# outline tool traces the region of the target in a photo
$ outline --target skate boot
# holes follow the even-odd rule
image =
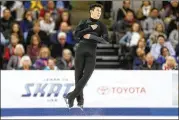
[[[69,98],[69,94],[64,94],[63,97],[68,108],[71,109],[73,106],[73,100],[70,100]]]

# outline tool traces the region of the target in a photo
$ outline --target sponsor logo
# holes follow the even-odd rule
[[[118,94],[145,94],[146,93],[146,89],[143,87],[113,87],[101,86],[97,88],[97,92],[101,95]]]
[[[74,84],[70,83],[59,84],[58,82],[58,84],[52,83],[46,83],[42,84],[42,83],[37,84],[33,83],[27,83],[29,84],[25,84],[25,93],[21,95],[23,96],[21,97],[58,97],[60,93],[61,95],[69,93],[70,90],[73,85],[74,87]]]
[[[110,93],[110,89],[106,86],[102,86],[98,88],[97,91],[98,93],[102,95],[106,95]]]

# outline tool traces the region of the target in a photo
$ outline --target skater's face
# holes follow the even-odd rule
[[[96,19],[100,19],[101,15],[101,11],[102,12],[100,7],[96,7],[92,10],[90,10],[91,18]]]

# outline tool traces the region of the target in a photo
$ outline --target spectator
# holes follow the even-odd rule
[[[135,58],[137,56],[136,51],[139,47],[141,49],[144,50],[144,53],[147,54],[150,52],[150,48],[147,46],[146,45],[145,39],[143,38],[141,38],[138,42],[137,46],[132,49],[132,53]]]
[[[178,70],[178,66],[174,57],[170,56],[169,55],[166,59],[166,62],[162,67],[163,70]]]
[[[3,36],[2,32],[0,32],[0,44],[4,46],[7,46],[5,45],[9,44],[9,40],[7,39],[5,39],[4,34]]]
[[[3,12],[6,8],[1,2],[0,0],[0,16],[2,19],[3,15],[4,17]]]
[[[163,35],[165,38],[166,39],[167,39],[167,35],[166,37],[164,26],[162,24],[158,23],[157,25],[156,23],[155,31],[153,31],[149,38],[150,42],[150,46],[153,44],[157,43],[157,39],[159,35]]]
[[[59,69],[64,70],[69,70],[74,69],[74,57],[73,59],[72,52],[68,49],[64,49],[63,52],[63,57],[61,58],[57,58],[57,65]]]
[[[41,45],[40,46],[40,41],[41,41],[39,36],[35,34],[36,35],[33,35],[31,39],[31,43],[32,44],[28,45],[27,49],[27,53],[30,57],[33,63],[36,61],[40,51]]]
[[[117,21],[123,20],[125,17],[127,13],[127,11],[129,11],[130,10],[133,14],[134,16],[134,11],[130,8],[131,4],[130,0],[123,0],[123,6],[121,9],[120,7],[117,13]]]
[[[12,34],[16,34],[18,36],[19,40],[20,43],[23,44],[24,44],[24,40],[22,32],[18,23],[16,22],[12,24],[11,30],[7,31],[4,33],[5,37],[5,38],[9,40],[10,38],[11,33]]]
[[[39,17],[40,11],[43,10],[44,5],[45,7],[46,1],[38,0],[30,0],[32,1],[28,1],[24,2],[24,7],[25,5],[26,10],[29,9],[32,11],[33,17],[33,18],[37,20]]]
[[[64,1],[57,1],[56,5],[56,9],[57,8],[59,13],[61,14],[65,9]]]
[[[157,62],[162,66],[166,61],[166,59],[169,55],[170,57],[170,55],[169,51],[167,47],[162,47],[160,51],[160,55],[157,60]],[[176,57],[174,56],[173,56],[174,58]],[[176,59],[177,61],[177,58]]]
[[[60,26],[60,30],[57,31],[57,33],[53,34],[51,38],[51,40],[53,43],[57,41],[57,37],[59,32],[65,32],[67,36],[66,42],[69,44],[74,45],[75,43],[75,41],[73,39],[73,34],[70,27],[70,30],[69,27],[67,23],[68,22],[62,22]]]
[[[28,32],[27,41],[26,39],[26,44],[29,45],[31,40],[31,37],[35,34],[39,35],[39,36],[41,40],[41,44],[43,44],[47,46],[51,45],[50,44],[50,41],[48,35],[47,37],[47,33],[41,30],[40,29],[40,23],[37,21],[35,21],[33,25],[33,29]]]
[[[179,29],[179,25],[176,30],[175,28],[172,32],[171,32],[169,36],[169,40],[171,43],[174,49],[175,49],[178,43],[179,39],[179,31],[178,33]]]
[[[0,59],[0,70],[4,69],[3,68],[3,54],[2,54],[4,51],[4,47],[1,43],[0,45],[0,54],[1,52]]]
[[[170,6],[169,4],[165,9],[162,9],[160,13],[162,18],[165,19],[167,18],[171,20],[172,19],[174,19],[177,15],[177,13],[179,9],[179,1],[177,0],[171,0],[170,2]]]
[[[11,34],[10,44],[6,47],[5,47],[3,59],[5,60],[3,61],[9,61],[10,58],[13,54],[14,56],[14,51],[16,46],[19,42],[19,39],[17,35],[15,34]]]
[[[51,14],[51,19],[54,21],[56,21],[58,17],[58,12],[56,8],[55,7],[55,2],[52,0],[48,0],[47,4],[47,8],[42,9],[40,12],[40,17],[42,20],[45,16],[45,13],[48,12]]]
[[[20,22],[22,19],[22,17],[24,13],[24,9],[23,2],[19,0],[15,0],[17,1],[14,1],[14,3],[10,9],[12,13],[14,13],[16,20],[16,21]]]
[[[132,26],[136,21],[134,17],[134,15],[132,11],[127,11],[126,15],[124,19],[119,21],[113,25],[113,29],[114,31],[119,33],[120,35],[121,36],[122,36],[128,32],[126,31],[130,31]]]
[[[8,31],[10,31],[11,28],[14,21],[12,17],[11,18],[11,13],[9,9],[5,9],[3,12],[3,18],[0,19],[0,24],[1,22],[0,26],[2,30],[2,32],[3,34]]]
[[[53,33],[55,27],[55,23],[54,22],[52,18],[51,20],[51,13],[50,12],[46,12],[44,18],[44,20],[41,20],[40,23],[40,27],[42,31],[44,31],[49,35],[51,33]]]
[[[12,70],[16,69],[20,67],[20,61],[24,53],[25,53],[24,48],[21,44],[20,44],[16,45],[16,46],[14,50],[14,55],[12,56],[11,57],[9,61],[7,66],[7,70]]]
[[[136,14],[136,16],[138,20],[143,20],[147,18],[150,14],[150,12],[152,8],[151,1],[149,0],[143,0],[142,3],[141,7],[139,8]]]
[[[146,56],[146,61],[144,65],[140,66],[140,69],[143,70],[161,70],[161,68],[159,64],[154,61],[154,58],[151,53],[148,53]]]
[[[137,53],[137,57],[135,57],[133,64],[133,69],[135,70],[139,70],[140,68],[140,66],[144,65],[145,61],[145,51],[143,49],[139,48],[137,48],[136,53]]]
[[[64,11],[59,17],[56,22],[56,25],[55,30],[59,30],[59,28],[62,22],[66,22],[68,25],[68,30],[71,30],[72,29],[71,24],[71,16],[69,12],[68,11]]]
[[[140,35],[141,29],[140,25],[138,23],[134,23],[132,26],[132,30],[131,31],[126,33],[127,34],[123,36],[119,42],[120,44],[130,47],[137,46],[137,44],[139,40],[141,37]]]
[[[60,14],[66,10],[71,10],[72,8],[71,3],[70,5],[70,1],[57,1],[56,3],[56,7],[58,11]]]
[[[176,53],[176,56],[179,56],[179,43],[178,43],[175,49]]]
[[[48,47],[42,47],[40,50],[39,57],[40,58],[36,60],[33,66],[35,69],[42,70],[47,66],[48,59],[50,58],[50,51]]]
[[[25,11],[23,19],[20,23],[20,25],[21,29],[24,34],[24,39],[26,39],[27,35],[27,34],[29,31],[30,30],[33,28],[33,20],[32,11],[30,10],[26,10],[28,11]]]
[[[23,56],[21,60],[20,61],[20,67],[17,69],[22,70],[34,70],[34,68],[33,68],[31,60],[29,56]]]
[[[175,52],[174,49],[169,41],[166,42],[165,39],[165,37],[161,35],[159,35],[158,38],[158,43],[152,45],[151,49],[151,53],[154,57],[156,59],[159,57],[160,53],[160,49],[164,46],[168,48],[170,55],[175,56]]]
[[[74,53],[73,46],[67,43],[66,40],[67,38],[66,33],[62,32],[61,31],[58,35],[57,43],[52,45],[52,51],[51,49],[52,55],[53,58],[60,57],[62,56],[62,52],[64,48],[67,48],[71,50],[72,52],[73,53]]]
[[[151,13],[149,17],[143,22],[143,28],[145,35],[146,38],[148,38],[150,34],[155,30],[153,29],[157,26],[155,25],[160,23],[161,25],[162,23],[162,25],[164,29],[164,24],[162,20],[162,19],[159,18],[159,14],[158,9],[154,8],[151,10]]]
[[[166,33],[167,35],[168,38],[169,36],[172,31],[177,29],[177,24],[176,20],[172,20],[169,24],[166,32],[168,33]]]
[[[55,59],[51,58],[49,58],[48,63],[46,64],[48,64],[45,68],[44,70],[58,70],[58,66],[57,68],[55,61],[56,63]]]

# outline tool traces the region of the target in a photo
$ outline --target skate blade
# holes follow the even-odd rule
[[[71,109],[69,106],[67,98],[64,98],[64,100],[68,109]]]
[[[83,111],[84,111],[83,108],[80,107],[80,110]]]
[[[78,106],[80,109],[80,110],[84,111],[84,109],[82,107]]]

